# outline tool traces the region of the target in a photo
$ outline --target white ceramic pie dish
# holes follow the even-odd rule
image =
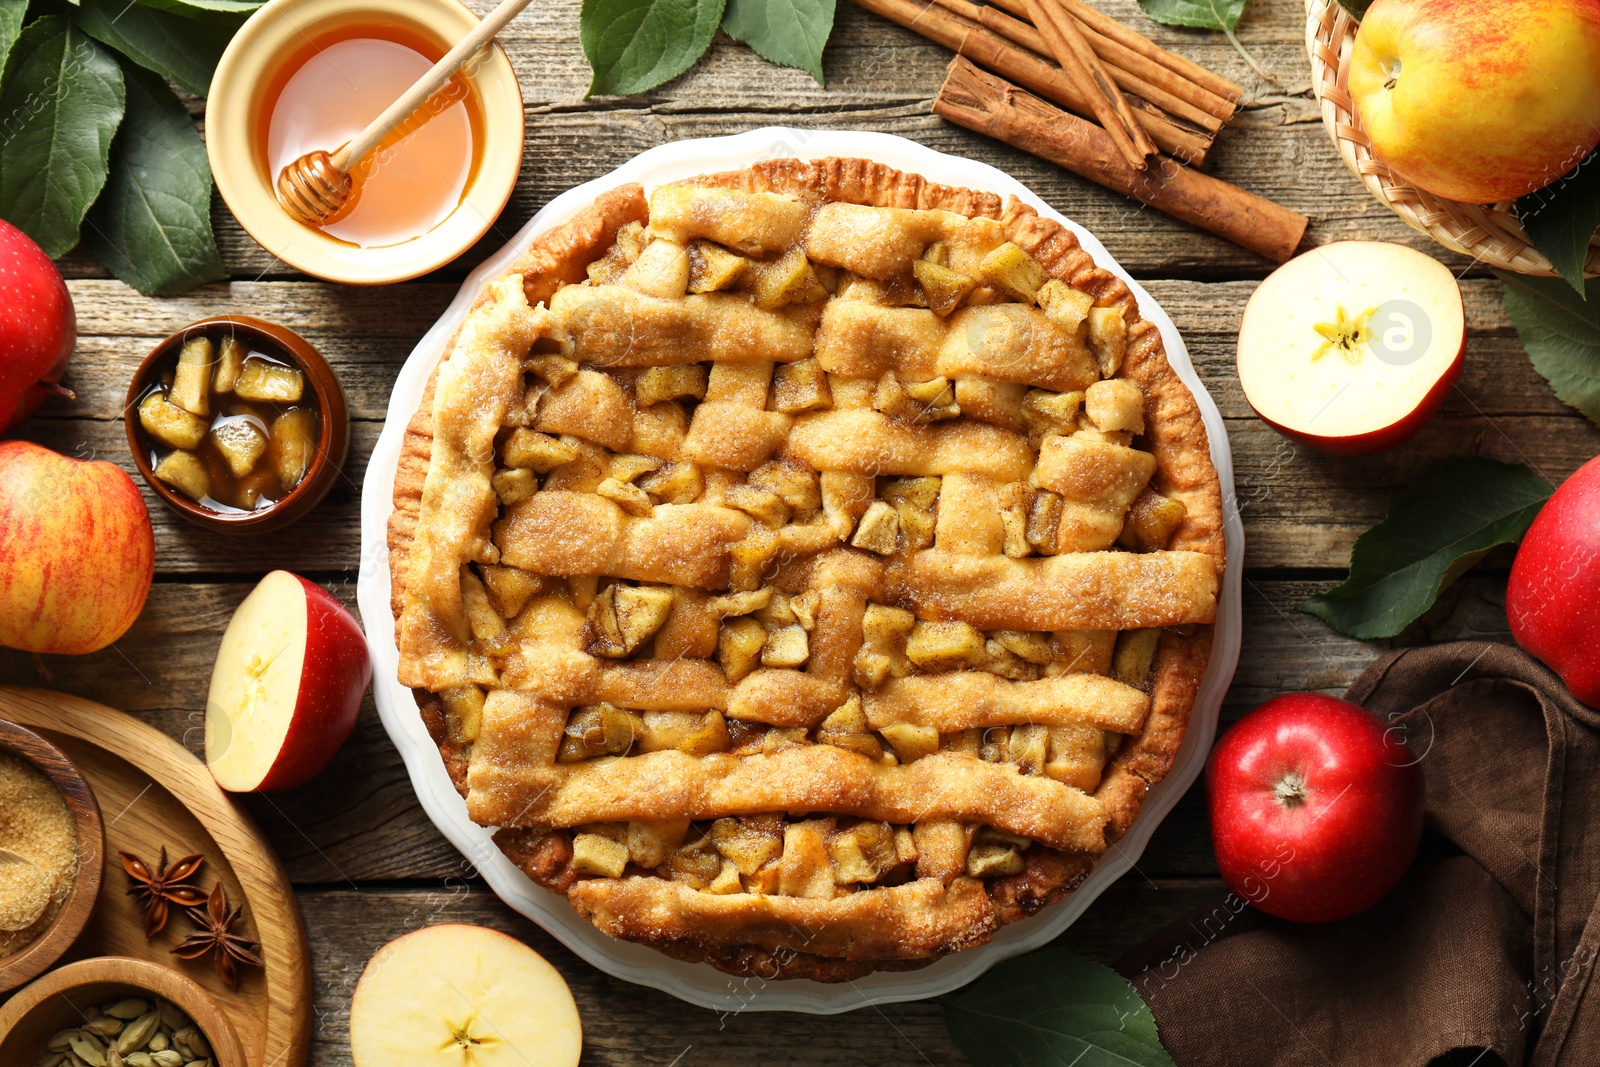
[[[887,134],[765,127],[734,136],[674,142],[646,151],[606,176],[569,190],[544,207],[507,244],[470,274],[452,305],[409,355],[394,386],[385,424],[366,471],[361,514],[362,552],[357,594],[373,657],[375,698],[383,723],[405,762],[419,799],[436,826],[466,856],[505,903],[537,923],[586,961],[614,977],[662,990],[701,1007],[724,1012],[782,1010],[831,1015],[880,1003],[922,999],[964,986],[1000,961],[1044,945],[1070,926],[1104,889],[1132,868],[1158,824],[1199,775],[1213,739],[1222,701],[1234,673],[1240,647],[1243,532],[1235,500],[1231,454],[1223,420],[1190,363],[1183,341],[1168,316],[1091,234],[1062,216],[1016,180],[985,164],[935,151]],[[613,940],[583,919],[564,900],[529,881],[493,844],[490,830],[472,823],[421,720],[412,692],[397,681],[398,656],[391,615],[387,539],[394,477],[406,425],[419,403],[428,378],[481,288],[508,268],[536,233],[564,221],[601,193],[629,181],[646,187],[710,172],[743,168],[770,158],[868,157],[943,183],[1017,196],[1044,215],[1070,227],[1095,261],[1123,278],[1137,296],[1141,314],[1159,327],[1169,360],[1194,394],[1203,415],[1225,499],[1226,568],[1211,660],[1196,700],[1185,742],[1169,775],[1149,793],[1129,833],[1101,859],[1078,891],[1034,917],[1002,928],[990,943],[909,972],[883,972],[839,986],[796,980],[769,982],[727,975],[706,964],[679,962],[643,945]]]

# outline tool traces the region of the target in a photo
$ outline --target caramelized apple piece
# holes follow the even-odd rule
[[[205,436],[208,426],[206,421],[169,402],[158,392],[152,392],[141,401],[139,407],[140,424],[146,432],[161,442],[178,449],[193,450]]]
[[[594,833],[576,833],[573,838],[573,853],[570,866],[578,873],[610,878],[621,878],[627,864],[629,853],[626,845],[603,835]]]
[[[600,482],[595,491],[598,495],[614,502],[628,514],[636,517],[647,518],[653,514],[653,504],[644,490],[638,486],[620,481],[615,478],[607,477]]]
[[[1105,433],[1130,432],[1137,435],[1144,432],[1143,406],[1144,396],[1138,384],[1126,379],[1107,379],[1090,385],[1083,395],[1084,411],[1095,428]]]
[[[883,757],[882,745],[874,735],[869,732],[869,725],[858,693],[826,717],[818,728],[817,741],[856,752],[877,761]]]
[[[211,440],[228,465],[235,478],[242,478],[250,472],[267,447],[267,438],[253,422],[241,417],[219,419],[210,432]]]
[[[524,428],[516,428],[509,436],[502,447],[502,459],[508,467],[527,468],[541,474],[548,473],[556,467],[573,461],[579,457],[578,448],[549,435]]]
[[[1125,684],[1142,689],[1148,685],[1152,667],[1161,635],[1161,629],[1138,629],[1119,633],[1113,659],[1112,676]]]
[[[865,687],[876,688],[888,677],[903,677],[912,672],[912,665],[905,653],[907,635],[913,630],[916,620],[911,611],[868,602],[863,617],[863,644],[856,656],[853,667],[855,681]]]
[[[222,338],[219,345],[219,355],[212,378],[212,391],[221,394],[233,393],[244,362],[248,355],[247,347],[234,336],[230,335]]]
[[[658,403],[683,397],[704,398],[709,375],[703,364],[683,364],[669,367],[652,367],[645,370],[636,378],[634,385],[636,402],[642,407],[648,407]]]
[[[1124,535],[1132,542],[1128,547],[1146,550],[1162,549],[1166,547],[1173,533],[1187,516],[1187,507],[1181,502],[1146,489],[1135,499],[1128,512]]]
[[[763,666],[779,668],[796,668],[804,664],[809,657],[809,640],[805,629],[798,622],[772,631],[765,642],[761,656]]]
[[[931,672],[952,670],[967,666],[981,666],[986,659],[984,635],[965,621],[939,621],[917,620],[906,640],[906,656],[920,669]]]
[[[598,655],[613,658],[622,658],[634,652],[662,626],[671,610],[672,596],[670,587],[648,585],[632,586],[615,583],[609,586],[592,601],[586,614],[593,637],[590,651]]]
[[[1041,286],[1036,297],[1038,304],[1048,317],[1070,330],[1077,330],[1085,321],[1094,303],[1092,296],[1055,279],[1050,279]]]
[[[1117,373],[1124,359],[1126,348],[1127,325],[1121,309],[1110,307],[1100,308],[1091,308],[1088,314],[1089,329],[1088,334],[1089,347],[1096,357],[1102,377],[1111,377]]]
[[[949,315],[976,286],[976,281],[967,275],[926,259],[920,259],[912,263],[912,273],[922,289],[928,308],[941,317]]]
[[[1016,849],[1008,845],[996,843],[978,843],[967,853],[966,872],[972,878],[985,878],[1009,876],[1021,873],[1027,864]]]
[[[781,528],[789,518],[790,508],[778,494],[747,483],[732,485],[725,493],[725,505],[742,511],[771,529]]]
[[[441,695],[443,703],[447,731],[452,742],[457,745],[473,744],[479,735],[483,709],[486,697],[485,691],[477,685],[468,685],[446,690]]]
[[[814,357],[791,363],[779,364],[774,372],[772,395],[772,409],[793,415],[831,408],[833,401],[826,373]]]
[[[979,271],[985,280],[1011,294],[1017,299],[1031,303],[1035,301],[1039,291],[1048,279],[1045,271],[1035,259],[1019,246],[1012,242],[1006,242],[985,255],[979,266]]]
[[[491,478],[491,485],[501,506],[509,506],[528,498],[538,491],[538,477],[533,471],[523,468],[496,471]]]
[[[736,288],[744,278],[752,265],[752,261],[716,243],[702,239],[695,239],[688,247],[689,276],[688,291],[692,293],[703,293]]]
[[[933,544],[936,521],[935,506],[943,483],[940,477],[896,478],[885,482],[882,491],[882,498],[895,509],[899,523],[899,529],[905,533],[908,547],[914,550],[925,549]]]
[[[723,624],[718,639],[718,658],[729,683],[736,683],[755,669],[768,638],[767,630],[756,620],[749,618],[741,618]]]
[[[901,723],[886,725],[879,731],[892,748],[902,765],[935,753],[939,750],[940,736],[936,727]]]
[[[636,713],[620,709],[608,703],[575,708],[568,719],[558,760],[562,762],[573,762],[603,755],[621,755],[628,752],[633,743],[644,734],[643,719]]]
[[[704,478],[698,464],[687,460],[671,461],[657,470],[643,477],[638,484],[655,503],[682,504],[692,503],[704,492],[705,486]]]
[[[236,481],[234,488],[234,498],[228,502],[246,510],[254,510],[264,498],[275,498],[282,495],[282,490],[275,471],[261,466]]]
[[[681,818],[657,821],[632,821],[627,824],[626,840],[631,861],[644,868],[652,869],[662,866],[667,860],[668,854],[682,845],[690,825],[689,820]]]
[[[531,598],[543,589],[545,580],[542,576],[509,566],[499,565],[480,565],[479,571],[491,604],[502,618],[511,619],[517,616]]]
[[[828,846],[837,884],[873,883],[900,862],[896,848],[894,830],[888,823],[862,822],[847,830],[840,830],[829,839]]]
[[[316,445],[315,415],[308,408],[294,408],[276,417],[272,424],[270,434],[273,464],[283,490],[287,492],[299,484],[309,469]]]
[[[238,396],[245,399],[282,403],[297,403],[302,399],[304,388],[304,376],[299,370],[258,357],[252,356],[245,360],[235,385],[235,391]]]
[[[171,403],[197,416],[210,415],[209,392],[210,374],[214,353],[213,343],[209,337],[197,336],[186,340],[180,351],[172,386],[167,397]]]
[[[796,246],[774,261],[760,266],[753,285],[753,300],[759,308],[772,310],[797,302],[813,302],[826,299],[828,295],[813,270],[803,251]]]
[[[732,746],[725,717],[718,710],[704,713],[676,711],[647,711],[642,714],[642,731],[638,739],[639,751],[644,753],[674,749],[693,756],[701,756],[726,751]]]
[[[742,818],[725,817],[714,821],[707,835],[719,853],[733,864],[741,875],[752,876],[763,866],[780,855],[782,850],[782,821],[773,816],[754,816]]]
[[[185,451],[174,451],[162,459],[152,471],[155,476],[196,501],[206,497],[209,491],[209,476],[203,464],[193,453]]]
[[[900,527],[898,515],[894,507],[880,500],[875,500],[867,508],[850,543],[853,547],[861,548],[879,555],[889,555],[895,552],[898,542]]]

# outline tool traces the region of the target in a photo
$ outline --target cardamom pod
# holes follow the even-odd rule
[[[184,1057],[174,1050],[168,1049],[151,1054],[155,1067],[184,1067]]]
[[[124,1024],[121,1020],[106,1015],[95,1018],[88,1022],[84,1028],[99,1035],[108,1037],[115,1036],[122,1031]]]
[[[149,1011],[126,1026],[116,1042],[116,1049],[125,1056],[129,1053],[145,1048],[156,1031],[160,1022],[160,1014],[155,1011]]]
[[[147,1013],[151,1010],[149,1002],[143,999],[135,998],[129,998],[118,1002],[105,1009],[105,1014],[125,1022],[133,1020]]]
[[[103,1046],[99,1042],[90,1032],[79,1030],[70,1039],[70,1051],[90,1067],[106,1067],[106,1058]]]

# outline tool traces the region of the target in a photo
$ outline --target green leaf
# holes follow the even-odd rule
[[[728,0],[722,25],[729,35],[748,44],[762,57],[777,64],[798,68],[809,72],[819,85],[824,84],[821,56],[834,21],[836,0]]]
[[[193,18],[224,18],[236,24],[239,16],[248,16],[263,6],[266,0],[136,0],[142,5]]]
[[[1373,0],[1338,0],[1339,4],[1359,23],[1362,19]]]
[[[1576,292],[1583,293],[1585,265],[1591,242],[1600,226],[1600,150],[1596,150],[1571,171],[1547,187],[1518,199],[1516,206],[1518,217],[1535,248],[1546,256],[1559,273]]]
[[[0,79],[3,76],[8,56],[21,31],[27,7],[27,0],[0,0]]]
[[[1600,424],[1600,278],[1587,282],[1587,299],[1555,279],[1496,272],[1503,283],[1505,304],[1534,368],[1550,383],[1557,397]]]
[[[1140,7],[1155,21],[1170,25],[1194,27],[1233,31],[1244,11],[1246,0],[1139,0]]]
[[[75,22],[85,33],[116,49],[140,65],[159,74],[199,97],[208,96],[212,73],[240,21],[236,16],[232,22],[202,21],[120,0],[81,0]]]
[[[119,279],[150,295],[170,295],[225,276],[211,227],[210,210],[212,183],[205,148],[184,105],[156,74],[131,66],[127,66],[127,114],[113,149],[110,181],[90,214],[86,244]]]
[[[47,16],[26,27],[15,46],[16,54],[0,97],[0,216],[22,229],[54,259],[76,246],[82,218],[106,182],[109,148],[124,111],[123,75],[111,54],[60,16]]]
[[[1386,518],[1360,536],[1353,547],[1347,581],[1302,603],[1299,609],[1320,618],[1340,633],[1362,639],[1388,638],[1397,635],[1431,606],[1440,592],[1492,548],[1519,540],[1552,491],[1550,483],[1528,468],[1479,457],[1455,457],[1440,462],[1392,500]]]
[[[631,94],[647,91],[685,72],[707,49],[723,16],[725,0],[584,0],[580,15],[580,41],[594,75],[587,95]]]
[[[1160,1044],[1154,1017],[1132,986],[1114,971],[1065,950],[1049,947],[1002,963],[967,988],[943,1000],[949,1036],[977,1067],[1173,1067],[1173,1062]]]

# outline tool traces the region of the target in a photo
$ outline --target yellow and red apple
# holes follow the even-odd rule
[[[1376,155],[1400,176],[1419,187],[1449,199],[1480,204],[1510,200],[1546,186],[1582,161],[1600,142],[1600,0],[1374,0],[1362,21],[1350,60],[1349,88]]]
[[[0,644],[32,652],[78,654],[100,650],[122,636],[141,612],[153,579],[154,541],[152,525],[142,497],[130,477],[111,462],[76,460],[27,441],[4,441],[0,443]]]
[[[357,622],[338,600],[314,583],[282,570],[269,573],[237,608],[224,633],[213,669],[207,705],[205,746],[208,766],[222,788],[236,792],[274,791],[299,787],[321,771],[353,730],[372,672],[366,642]]]
[[[1387,242],[1332,242],[1295,258],[1268,277],[1248,300],[1237,337],[1237,369],[1246,398],[1262,420],[1293,440],[1338,455],[1365,455],[1391,448],[1417,432],[1436,412],[1461,372],[1467,332],[1461,293],[1452,273],[1435,259],[1413,249]]]
[[[1600,708],[1600,615],[1594,608],[1600,597],[1600,456],[1588,461],[1560,486],[1543,507],[1523,538],[1509,575],[1505,606],[1512,634],[1520,646],[1557,672],[1574,696],[1592,707]]]

